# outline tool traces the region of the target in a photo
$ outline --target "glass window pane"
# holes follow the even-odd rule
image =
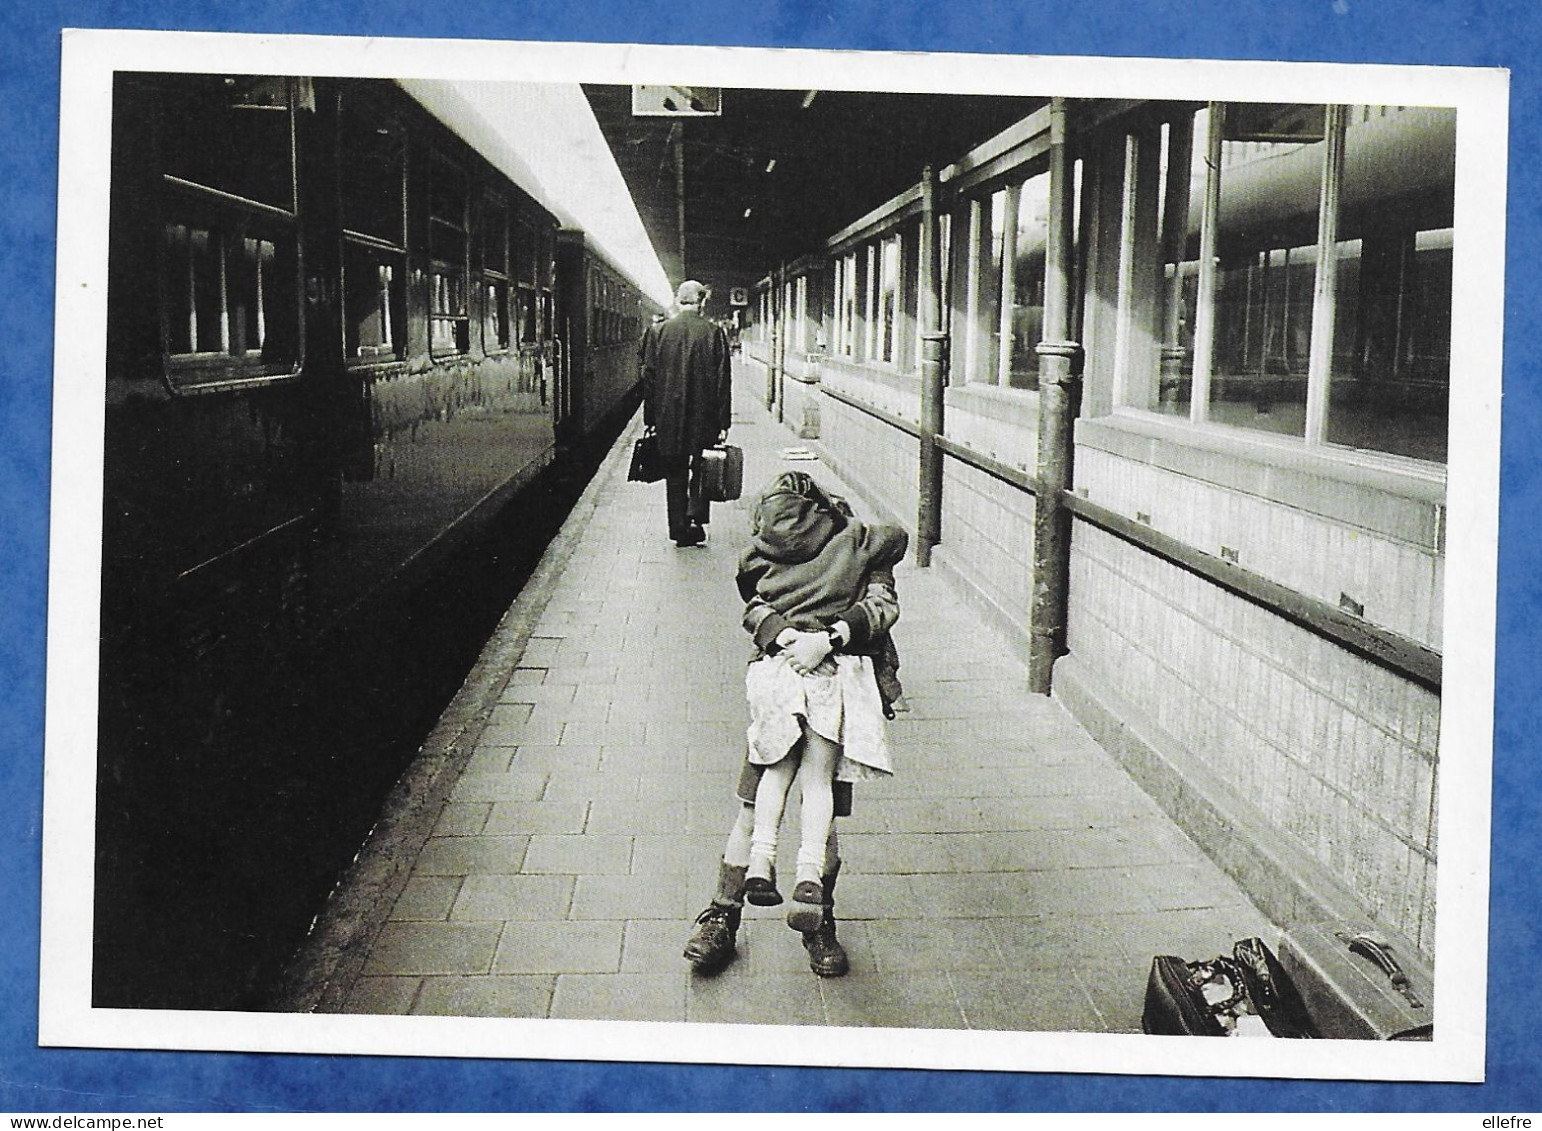
[[[1215,422],[1296,436],[1304,436],[1321,176],[1326,145],[1322,138],[1324,106],[1229,104],[1221,151],[1218,262],[1209,418]]]
[[[292,166],[290,78],[229,75],[190,75],[165,78],[159,142],[166,172],[177,178],[286,210],[294,207]]]
[[[1334,345],[1326,437],[1330,443],[1435,461],[1446,460],[1450,375],[1455,111],[1422,108],[1369,107],[1369,113],[1352,113],[1347,131],[1335,309]],[[1383,186],[1387,168],[1397,168],[1398,198],[1389,201]]]
[[[1049,177],[1047,172],[1029,179],[1022,187],[1019,195],[1012,295],[1013,299],[1009,383],[1012,388],[1033,389],[1038,388],[1039,360],[1036,347],[1043,337],[1043,317],[1049,195]]]
[[[393,124],[382,124],[382,117],[368,102],[352,96],[344,96],[341,130],[341,199],[344,227],[349,230],[370,235],[399,247],[404,245],[404,187],[406,152],[405,132]]]

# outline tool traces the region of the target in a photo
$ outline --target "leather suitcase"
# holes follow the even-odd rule
[[[1286,932],[1280,947],[1280,962],[1305,1003],[1318,1034],[1324,1039],[1397,1040],[1430,1040],[1433,1032],[1433,970],[1413,946],[1366,923],[1299,924]]]
[[[734,445],[724,444],[705,450],[701,456],[701,480],[703,493],[709,501],[718,502],[735,501],[741,497],[743,480],[743,450]]]

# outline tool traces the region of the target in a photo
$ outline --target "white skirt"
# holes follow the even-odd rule
[[[747,668],[746,689],[750,712],[748,732],[748,759],[759,766],[779,763],[801,740],[803,724],[841,747],[835,780],[856,781],[892,775],[893,766],[886,738],[885,720],[870,657],[840,654],[830,657],[808,675],[798,675],[783,653],[755,660]]]

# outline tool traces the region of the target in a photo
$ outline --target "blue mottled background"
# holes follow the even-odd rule
[[[1542,580],[1531,526],[1541,485],[1531,439],[1538,423],[1538,284],[1542,8],[1532,0],[1111,0],[928,3],[918,0],[647,6],[613,0],[456,0],[450,4],[410,0],[98,0],[59,0],[0,9],[0,108],[4,140],[0,186],[0,339],[8,360],[0,374],[0,571],[9,599],[0,604],[0,712],[6,744],[0,764],[0,908],[0,1112],[344,1111],[889,1110],[1083,1110],[1542,1111],[1537,1051],[1542,1012],[1534,857],[1539,845],[1534,628]],[[59,30],[66,26],[331,34],[656,42],[835,48],[1054,53],[1498,66],[1512,69],[1508,287],[1506,319],[1488,1072],[1484,1085],[1410,1085],[1001,1074],[57,1050],[36,1048],[37,966]]]

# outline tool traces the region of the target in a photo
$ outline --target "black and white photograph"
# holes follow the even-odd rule
[[[1483,1079],[1507,118],[1506,73],[1472,68],[73,31],[63,49],[40,1028],[42,1045],[1456,1082]]]

